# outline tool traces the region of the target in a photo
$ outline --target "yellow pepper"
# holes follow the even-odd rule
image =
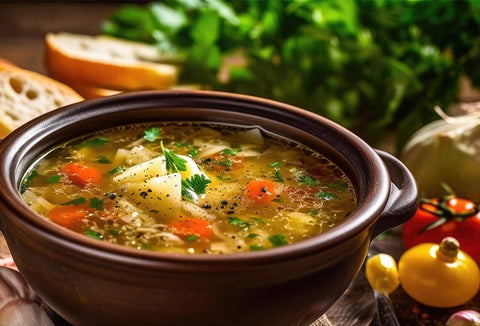
[[[418,302],[429,306],[443,308],[458,306],[464,304],[474,297],[478,291],[480,283],[480,274],[479,269],[475,261],[467,254],[459,249],[459,244],[457,240],[451,237],[444,238],[440,245],[432,243],[425,243],[412,247],[403,254],[399,261],[399,272],[400,282],[405,292]]]
[[[374,289],[383,294],[389,294],[393,292],[399,285],[399,277],[396,263],[393,257],[387,254],[382,253],[376,255],[372,257],[367,260],[365,270],[367,279],[369,283]]]

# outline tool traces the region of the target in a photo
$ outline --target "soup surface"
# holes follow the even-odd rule
[[[189,253],[227,253],[260,250],[285,245],[315,236],[343,221],[356,207],[356,197],[351,182],[337,166],[325,157],[298,144],[268,135],[258,128],[245,129],[233,127],[190,123],[160,123],[155,125],[132,125],[106,130],[62,144],[42,156],[27,172],[21,185],[22,197],[31,208],[53,222],[96,239],[147,250]]]

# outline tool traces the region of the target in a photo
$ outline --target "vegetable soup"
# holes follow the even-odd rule
[[[297,143],[273,136],[257,128],[245,128],[208,124],[171,122],[152,125],[130,125],[106,130],[70,141],[54,148],[37,160],[24,176],[20,190],[25,201],[32,209],[52,222],[92,238],[146,250],[169,252],[214,254],[261,250],[285,245],[315,236],[344,221],[356,207],[356,196],[351,182],[341,169],[324,156]]]

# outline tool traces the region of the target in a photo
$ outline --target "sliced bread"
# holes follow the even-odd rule
[[[80,83],[107,89],[126,90],[159,89],[169,88],[176,83],[178,74],[178,66],[157,62],[163,60],[154,46],[137,42],[128,41],[106,36],[95,36],[67,33],[48,33],[45,40],[45,48],[46,66],[50,76],[68,84]]]
[[[69,87],[46,76],[8,64],[0,63],[0,138],[3,138],[16,128],[28,121],[42,114],[59,107],[84,100],[81,96]]]

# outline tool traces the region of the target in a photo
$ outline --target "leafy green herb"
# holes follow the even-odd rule
[[[161,144],[161,149],[165,157],[167,170],[169,170],[173,172],[185,171],[187,170],[186,166],[187,162],[186,160],[176,155],[173,150],[166,149],[161,141],[160,146]]]
[[[46,180],[47,183],[59,183],[61,178],[61,176],[59,175],[53,175],[49,176]]]
[[[192,177],[182,180],[182,196],[186,199],[195,201],[198,199],[198,195],[205,194],[207,186],[212,182],[208,179],[202,174],[194,174]]]
[[[228,219],[230,224],[231,224],[241,229],[246,229],[251,226],[250,225],[248,222],[244,221],[243,220],[236,217],[229,217]]]
[[[344,182],[333,182],[326,185],[329,187],[338,190],[344,190],[348,188],[348,184]]]
[[[191,157],[195,157],[198,153],[198,147],[194,146],[191,146],[188,151],[188,155]]]
[[[37,177],[38,176],[38,172],[35,170],[30,170],[23,179],[20,185],[20,193],[23,193],[29,186],[33,179]]]
[[[251,245],[250,244],[249,248],[252,252],[253,251],[263,250],[264,248],[263,246]]]
[[[90,229],[91,228],[87,228],[84,232],[85,235],[89,237],[94,239],[101,240],[103,237],[101,233],[95,231]]]
[[[101,200],[97,198],[91,198],[89,202],[89,207],[99,210],[103,210],[104,208],[104,202]]]
[[[77,198],[76,198],[67,202],[60,204],[63,205],[79,205],[87,202],[87,199],[83,197],[79,197]]]
[[[97,157],[95,162],[97,163],[104,164],[111,164],[111,161],[105,156],[101,156]]]
[[[329,200],[333,200],[338,199],[338,196],[330,192],[326,191],[321,191],[317,193],[316,192],[315,196],[320,199]]]
[[[145,139],[150,142],[153,142],[158,139],[162,131],[160,128],[153,127],[144,131],[144,139]]]
[[[75,147],[78,148],[85,148],[83,147],[92,148],[101,147],[109,141],[108,138],[102,137],[98,137],[100,138],[96,138],[85,140]]]
[[[313,216],[318,215],[319,213],[319,209],[314,209],[310,211],[306,214]]]
[[[300,185],[313,186],[317,185],[317,179],[307,175],[303,175],[297,178],[297,180],[302,184]]]
[[[198,237],[195,235],[189,235],[186,237],[186,241],[189,242],[194,242]]]
[[[285,182],[284,181],[284,179],[279,170],[280,169],[275,169],[274,176],[274,181],[281,183]]]
[[[221,161],[218,163],[222,166],[224,166],[229,167],[233,165],[231,160],[229,159],[225,159],[227,160]]]
[[[254,238],[258,236],[258,234],[252,233],[251,233],[246,236],[249,238]]]
[[[281,234],[277,234],[270,236],[268,239],[273,246],[275,247],[282,246],[288,244],[287,240],[285,239],[285,235]]]
[[[121,233],[120,232],[119,230],[109,229],[108,232],[110,235],[117,236]]]
[[[230,156],[234,156],[239,152],[241,152],[241,149],[237,148],[226,148],[219,152],[223,155]]]
[[[124,167],[122,166],[118,166],[116,167],[107,173],[111,174],[115,174],[119,172],[123,171]]]
[[[175,143],[175,147],[181,148],[182,147],[188,147],[189,145],[186,141],[182,141],[182,142]]]
[[[283,162],[275,161],[277,162],[273,162],[268,165],[271,167],[279,167],[283,165]]]

